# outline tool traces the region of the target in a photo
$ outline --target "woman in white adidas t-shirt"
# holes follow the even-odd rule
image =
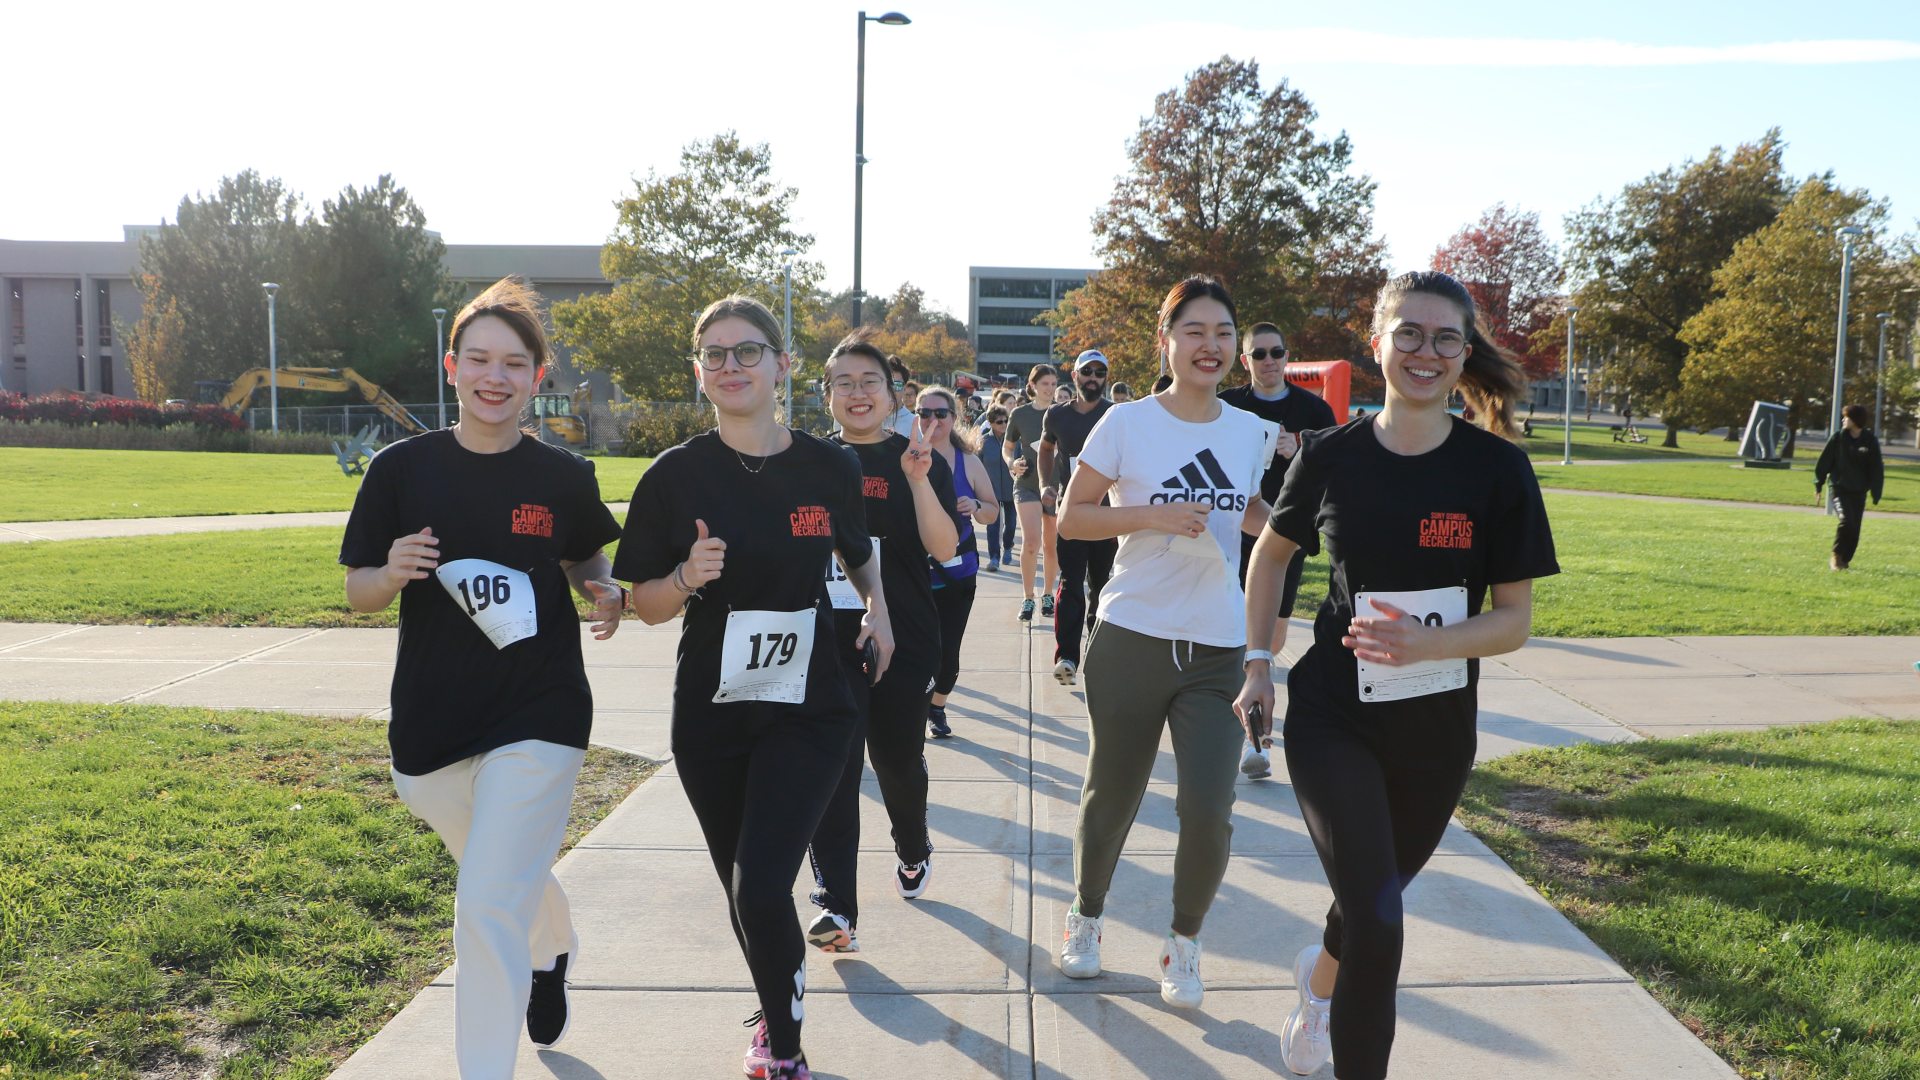
[[[1099,950],[1104,905],[1121,849],[1147,786],[1163,731],[1171,726],[1179,774],[1177,805],[1180,824],[1173,884],[1174,916],[1160,958],[1161,995],[1168,1004],[1189,1009],[1202,1003],[1198,932],[1226,871],[1242,730],[1231,703],[1242,682],[1246,639],[1237,569],[1241,532],[1257,532],[1266,519],[1258,488],[1271,446],[1267,423],[1249,413],[1223,406],[1215,392],[1237,353],[1234,304],[1226,290],[1212,278],[1195,276],[1174,287],[1161,308],[1157,338],[1172,384],[1149,398],[1112,407],[1089,436],[1068,487],[1059,525],[1062,539],[1120,539],[1113,575],[1102,593],[1084,668],[1092,740],[1075,841],[1075,901],[1068,914],[1060,969],[1071,978],[1091,978],[1102,971]]]

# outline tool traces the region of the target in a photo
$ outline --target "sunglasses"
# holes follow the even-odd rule
[[[951,409],[943,407],[924,407],[916,410],[916,415],[923,420],[943,420],[951,418],[954,414]]]
[[[1097,365],[1093,365],[1079,369],[1080,375],[1098,378],[1105,378],[1107,374],[1107,369]]]
[[[1253,349],[1247,354],[1251,359],[1257,362],[1266,360],[1270,357],[1279,361],[1285,358],[1287,349],[1283,346],[1269,350],[1263,347]]]

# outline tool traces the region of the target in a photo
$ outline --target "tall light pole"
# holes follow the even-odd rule
[[[1834,366],[1834,376],[1830,414],[1829,437],[1839,432],[1842,421],[1841,414],[1843,405],[1844,383],[1843,367],[1845,358],[1851,267],[1855,240],[1866,232],[1859,226],[1844,226],[1837,231],[1843,239],[1843,260],[1840,287]]]
[[[269,377],[271,431],[278,435],[277,400],[277,344],[275,326],[275,301],[279,283],[263,282],[262,287],[266,293],[269,322]]]
[[[902,26],[910,24],[910,18],[900,13],[892,11],[874,18],[861,10],[858,14],[858,44],[856,106],[856,152],[853,271],[852,326],[857,329],[861,324],[862,297],[861,268],[863,192],[864,144],[864,81],[865,25],[870,21],[892,26]]]
[[[444,396],[446,381],[442,359],[446,351],[443,320],[448,310],[444,308],[436,308],[431,310],[436,322],[436,342],[434,358],[434,369],[437,394],[438,428],[444,430],[447,424]]]
[[[1567,309],[1567,346],[1563,369],[1563,430],[1564,438],[1563,465],[1571,465],[1571,364],[1574,353],[1575,329],[1575,321],[1579,308],[1570,305]]]
[[[1874,422],[1874,431],[1877,438],[1883,434],[1882,424],[1884,404],[1884,379],[1887,327],[1890,314],[1882,312],[1875,316],[1878,323],[1878,343],[1876,357],[1876,380]]]
[[[789,247],[783,250],[782,254],[785,259],[784,280],[783,349],[791,355],[793,349],[792,326],[792,279],[793,259],[798,253],[797,249]],[[786,423],[790,426],[796,423],[792,393],[792,362],[790,358],[784,385],[784,395],[786,411]]]

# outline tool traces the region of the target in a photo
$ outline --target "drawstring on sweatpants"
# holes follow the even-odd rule
[[[1178,650],[1179,641],[1170,639],[1169,643],[1172,660],[1177,671],[1184,671],[1180,658]],[[1193,641],[1187,641],[1187,664],[1191,665],[1193,658]]]

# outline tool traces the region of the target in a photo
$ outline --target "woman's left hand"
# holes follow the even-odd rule
[[[1357,657],[1370,663],[1398,666],[1414,662],[1443,658],[1438,653],[1438,630],[1389,603],[1371,598],[1368,603],[1384,616],[1362,616],[1356,613],[1341,644],[1353,650]]]
[[[917,419],[913,422],[908,450],[901,457],[901,467],[908,481],[913,482],[924,480],[929,476],[931,468],[932,451],[926,437],[924,422]]]
[[[972,516],[982,505],[978,500],[965,496],[956,498],[955,507],[956,512],[963,516]]]
[[[593,595],[595,605],[591,616],[593,620],[591,627],[596,640],[607,640],[619,629],[623,616],[623,604],[627,593],[617,582],[589,580],[583,584]]]

